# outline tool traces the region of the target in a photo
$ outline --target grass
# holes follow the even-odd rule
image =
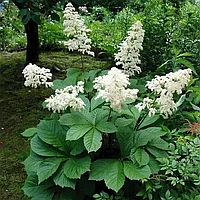
[[[38,89],[27,88],[23,86],[24,79],[21,73],[23,69],[25,60],[25,52],[20,52],[10,53],[4,52],[0,54],[0,122],[0,200],[25,200],[29,198],[25,197],[21,188],[23,185],[26,178],[26,174],[22,163],[29,154],[29,141],[20,135],[26,128],[34,127],[38,124],[40,119],[50,115],[51,113],[43,109],[41,105],[45,98],[52,94],[51,89],[40,88]],[[50,67],[54,73],[54,79],[63,76],[66,69],[72,67],[81,67],[80,58],[78,54],[63,52],[46,52],[40,54],[40,60],[37,64],[41,67]],[[98,68],[104,68],[110,64],[105,61],[99,61],[87,56],[84,56],[84,62],[87,69]]]

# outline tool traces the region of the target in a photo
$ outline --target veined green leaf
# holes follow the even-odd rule
[[[159,149],[165,150],[169,150],[169,144],[167,142],[160,138],[155,138],[151,140],[148,144],[148,145],[153,146]]]
[[[30,128],[26,129],[23,133],[20,133],[25,137],[30,137],[34,136],[37,132],[37,129],[35,128]]]
[[[29,197],[37,196],[38,194],[38,196],[42,194],[46,195],[46,197],[49,197],[49,194],[52,200],[52,198],[53,195],[52,192],[47,189],[51,187],[55,184],[53,182],[48,180],[49,181],[45,181],[38,185],[38,178],[36,174],[33,174],[28,176],[25,182],[25,184],[22,189],[23,189],[24,193]],[[48,199],[50,200],[49,198],[45,198],[45,200]],[[52,196],[50,195],[52,194]]]
[[[142,128],[152,124],[158,120],[160,116],[159,115],[155,115],[150,117],[148,114],[142,123],[141,123],[138,129],[142,129]]]
[[[80,158],[74,157],[76,158],[71,158],[65,162],[64,167],[64,172],[67,177],[71,179],[80,179],[81,175],[88,171],[90,171],[90,168],[91,160],[88,155],[87,157]]]
[[[92,163],[89,179],[90,180],[104,180],[107,187],[117,192],[123,186],[125,179],[124,173],[123,170],[123,166],[121,162],[121,161],[113,159],[100,159],[102,160],[98,160]]]
[[[134,121],[134,119],[133,118],[129,118],[129,119],[122,117],[124,118],[119,118],[115,121],[115,125],[119,127],[125,127],[133,123]]]
[[[135,159],[139,165],[139,167],[146,165],[149,163],[149,155],[148,154],[144,149],[138,148],[134,154]]]
[[[117,128],[116,127],[113,123],[104,121],[103,119],[102,121],[100,121],[96,126],[96,130],[97,128],[100,132],[107,133],[113,133],[117,132]]]
[[[101,160],[97,160],[92,163],[91,168],[89,179],[90,180],[94,180],[99,181],[105,179],[107,175],[107,171],[109,167],[113,162],[113,160],[111,159],[99,159]]]
[[[83,152],[85,149],[82,137],[81,139],[73,141],[70,141],[70,144],[68,145],[71,151],[70,154],[74,156],[75,156]]]
[[[177,59],[176,62],[179,63],[180,63],[191,69],[196,76],[198,76],[198,75],[192,63],[189,61],[183,58],[179,58],[181,59]]]
[[[168,157],[168,156],[167,152],[160,149],[156,148],[152,146],[153,147],[147,146],[146,148],[148,151],[149,152],[155,157],[158,158]]]
[[[28,13],[28,9],[21,9],[19,13],[20,16],[23,17]]]
[[[138,180],[142,179],[147,178],[151,175],[151,171],[148,165],[141,167],[139,167],[135,165],[130,161],[125,161],[123,162],[124,164],[124,172],[125,176],[131,180]]]
[[[58,121],[54,120],[42,120],[37,127],[37,132],[40,139],[46,143],[58,148],[64,151],[67,147],[65,140],[66,134],[67,131],[62,127]]]
[[[131,150],[133,147],[133,132],[134,134],[133,130],[128,127],[120,127],[119,126],[118,131],[116,134],[120,147],[121,155],[123,157],[125,157],[129,155]]]
[[[67,69],[67,75],[66,73],[67,77],[74,76],[78,76],[81,72],[79,68],[71,68]]]
[[[39,180],[38,184],[39,184],[50,177],[51,176],[56,172],[60,164],[63,160],[62,158],[46,158],[48,159],[44,159],[43,163],[42,161],[41,163],[38,170],[37,169],[38,180]]]
[[[132,106],[131,109],[130,109],[133,115],[134,116],[136,121],[139,119],[140,115],[140,113],[138,109],[134,106]]]
[[[115,160],[109,167],[108,169],[106,178],[104,179],[105,181],[106,187],[107,185],[108,189],[110,189],[115,190],[113,191],[118,192],[122,187],[124,185],[125,177],[123,169],[123,165],[122,165],[121,161],[117,160]]]
[[[178,107],[182,105],[186,98],[186,94],[182,95],[181,96],[178,101],[177,103],[176,101],[176,107]]]
[[[97,69],[95,70],[90,70],[89,72],[90,80],[93,81],[96,77],[96,76],[101,70],[102,69]]]
[[[53,84],[52,89],[54,90],[58,89],[62,89],[70,85],[75,85],[76,83],[76,79],[75,79],[72,77],[68,78],[67,78],[63,80],[57,79],[53,81]]]
[[[94,89],[93,88],[94,84],[91,82],[89,81],[84,84],[84,88],[85,92],[89,93],[90,92]]]
[[[107,121],[109,113],[109,110],[108,109],[104,109],[97,108],[91,112],[94,113],[95,123],[96,124],[97,124],[102,121]]]
[[[84,145],[88,152],[89,153],[94,151],[95,152],[101,147],[102,143],[102,133],[97,130],[94,128],[92,129],[88,132],[86,134],[84,137]]]
[[[63,125],[71,126],[77,124],[89,124],[89,123],[85,118],[82,113],[77,111],[74,111],[71,113],[64,114],[60,117],[59,122]]]
[[[56,185],[58,185],[63,188],[65,187],[69,187],[73,189],[75,189],[76,184],[76,180],[72,179],[74,180],[68,178],[64,173],[64,169],[63,167],[61,168],[55,173],[53,177],[53,181],[54,181]]]
[[[68,131],[66,135],[66,140],[77,140],[82,137],[89,131],[94,127],[90,124],[78,124],[73,126],[68,130]]]
[[[23,163],[25,166],[26,171],[29,176],[30,172],[31,172],[32,175],[32,172],[37,172],[38,169],[40,165],[44,160],[45,159],[39,156],[33,152],[31,151],[30,155],[27,157],[25,161],[23,161]]]
[[[41,156],[54,157],[54,156],[59,157],[65,157],[66,153],[61,151],[58,149],[52,146],[45,143],[36,135],[31,139],[31,149],[37,154]]]
[[[137,131],[135,131],[134,136],[134,145],[140,147],[138,146],[143,146],[147,144],[147,143],[153,139],[153,138],[162,136],[166,134],[166,132],[165,132],[159,127],[151,127]]]
[[[154,157],[150,155],[149,157],[150,157],[149,163],[148,164],[151,170],[152,174],[158,174],[158,173],[160,170],[160,166],[158,161],[157,160],[156,161]]]
[[[96,97],[93,97],[91,100],[91,110],[93,110],[99,106],[99,105],[103,104],[103,103],[105,100],[101,98],[96,99]]]

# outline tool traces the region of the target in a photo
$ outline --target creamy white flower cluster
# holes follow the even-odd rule
[[[114,67],[109,70],[107,75],[96,77],[94,81],[94,90],[95,88],[98,92],[98,94],[96,98],[100,98],[105,99],[106,102],[110,102],[112,104],[109,106],[115,110],[116,110],[120,111],[122,103],[126,98],[130,98],[134,100],[136,100],[138,91],[138,89],[126,89],[129,84],[130,84],[129,80],[128,75],[124,74],[121,70]]]
[[[154,100],[149,98],[150,97],[147,97],[143,99],[143,102],[139,103],[136,105],[135,106],[139,111],[140,112],[145,109],[146,109],[150,112],[148,114],[150,117],[155,115],[155,114],[157,110],[154,105]]]
[[[47,102],[46,106],[49,110],[53,110],[53,112],[57,112],[60,113],[60,111],[65,110],[69,107],[73,108],[75,110],[80,110],[84,108],[85,106],[85,104],[81,98],[79,97],[78,96],[79,93],[83,93],[84,91],[84,83],[83,81],[79,81],[76,86],[71,86],[73,85],[68,86],[63,89],[58,89],[55,91],[55,95],[51,95],[48,99],[45,100],[46,104]]]
[[[24,85],[26,86],[30,86],[36,88],[41,85],[45,85],[45,87],[49,87],[53,86],[53,84],[52,82],[48,82],[48,78],[50,81],[52,78],[52,73],[50,73],[50,69],[42,68],[38,67],[36,64],[32,64],[30,63],[23,69],[22,74],[24,74],[24,78],[26,79]]]
[[[172,112],[176,110],[177,109],[176,104],[174,101],[173,96],[174,93],[181,94],[184,87],[188,85],[192,73],[191,69],[185,69],[183,70],[181,69],[177,71],[169,73],[164,76],[157,76],[153,79],[152,80],[147,82],[146,87],[159,96],[155,101],[158,105],[160,110],[160,113],[167,117],[172,114]]]
[[[144,37],[144,32],[145,32],[142,28],[142,23],[139,21],[138,21],[134,24],[133,24],[128,32],[128,36],[126,38],[120,45],[119,51],[115,55],[116,64],[117,66],[122,65],[122,67],[124,70],[124,72],[130,76],[132,76],[136,73],[135,72],[139,73],[141,72],[141,68],[138,66],[141,62],[141,60],[139,58],[140,54],[138,53],[143,49],[142,45]]]
[[[88,53],[86,54],[94,56],[94,52],[90,51],[91,49],[91,39],[88,38],[87,33],[91,31],[90,29],[87,29],[84,23],[84,21],[78,13],[78,12],[75,11],[75,9],[71,3],[68,3],[64,11],[64,20],[63,24],[64,28],[64,32],[69,36],[72,38],[64,42],[64,45],[66,45],[68,49],[72,51],[77,50],[83,54]]]

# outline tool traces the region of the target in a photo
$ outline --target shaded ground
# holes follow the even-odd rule
[[[21,133],[27,128],[33,127],[38,124],[39,120],[50,114],[47,110],[42,109],[41,103],[52,93],[51,89],[46,89],[42,88],[38,89],[27,88],[23,86],[24,80],[21,73],[25,59],[25,52],[19,52],[17,53],[0,53],[0,200],[24,200],[28,199],[23,194],[22,188],[26,176],[23,165],[21,163],[29,154],[29,141],[21,136]],[[40,61],[38,64],[41,67],[50,67],[55,73],[54,78],[63,76],[64,69],[71,67],[80,67],[80,56],[75,54],[59,52],[55,52],[53,53],[49,52],[47,53],[42,53]],[[97,61],[90,57],[84,57],[84,63],[87,68],[103,68],[109,64],[107,62]],[[59,68],[62,71],[58,71]]]

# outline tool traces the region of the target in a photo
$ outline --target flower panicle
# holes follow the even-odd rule
[[[25,79],[26,79],[24,83],[25,86],[28,86],[36,88],[41,85],[45,85],[45,87],[52,87],[54,83],[50,82],[47,81],[52,79],[52,72],[51,74],[50,69],[45,68],[41,68],[39,67],[35,64],[30,63],[23,69],[22,74],[23,74]]]
[[[135,101],[137,97],[138,89],[126,89],[129,84],[130,84],[129,80],[128,75],[122,72],[123,71],[114,67],[109,70],[107,74],[107,75],[97,77],[94,81],[94,89],[96,89],[98,93],[97,97],[95,98],[101,98],[105,100],[106,102],[110,102],[112,104],[109,106],[115,110],[120,111],[122,103],[124,102],[126,98],[130,98]]]
[[[63,24],[64,28],[64,32],[66,33],[68,37],[72,37],[66,41],[64,41],[64,45],[68,48],[69,51],[72,51],[77,50],[83,54],[88,53],[86,54],[94,56],[94,52],[91,51],[91,43],[92,43],[87,34],[92,30],[88,29],[87,28],[84,23],[84,21],[75,9],[71,3],[68,3],[64,11],[64,20]]]
[[[131,26],[129,32],[128,30],[128,35],[122,43],[120,44],[118,53],[115,54],[116,65],[118,66],[121,65],[124,70],[124,72],[130,76],[131,76],[135,75],[135,71],[137,73],[139,73],[141,72],[141,68],[137,65],[141,64],[141,60],[139,58],[140,54],[140,50],[143,50],[142,44],[144,39],[144,32],[145,32],[142,28],[142,23],[139,21],[136,22],[136,23]]]
[[[58,89],[55,91],[55,95],[51,95],[49,98],[45,100],[46,106],[48,109],[54,111],[52,112],[56,112],[60,113],[60,112],[65,110],[69,107],[70,107],[75,110],[80,110],[84,109],[85,105],[85,104],[81,98],[77,96],[80,94],[78,93],[84,93],[84,83],[83,81],[79,81],[76,86],[72,86],[72,85],[66,87],[62,89]]]
[[[152,80],[147,82],[146,87],[158,96],[155,100],[155,104],[157,104],[159,108],[160,113],[165,117],[172,115],[172,114],[177,108],[176,104],[173,98],[174,93],[181,94],[184,87],[188,86],[192,72],[192,70],[188,68],[189,69],[179,69],[178,71],[169,73],[164,76],[158,76],[158,75],[153,79]],[[149,100],[146,98],[147,101],[145,102],[145,98],[143,102],[144,103],[140,103],[136,106],[139,110],[140,111],[146,108],[150,111],[153,107],[152,100]]]

